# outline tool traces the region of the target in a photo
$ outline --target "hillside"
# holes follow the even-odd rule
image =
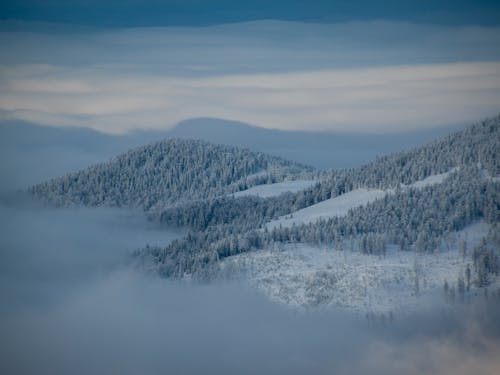
[[[193,140],[166,140],[134,149],[105,163],[34,186],[30,192],[57,205],[120,206],[139,208],[145,211],[149,219],[168,227],[181,227],[191,229],[187,235],[164,246],[147,246],[134,252],[138,266],[169,278],[205,281],[221,278],[242,278],[277,301],[297,306],[324,305],[347,305],[354,311],[377,310],[377,306],[365,299],[389,298],[390,302],[380,300],[379,311],[391,311],[408,303],[415,305],[421,293],[431,296],[444,281],[465,299],[464,283],[467,278],[467,294],[477,294],[479,289],[495,285],[500,268],[499,238],[495,235],[500,221],[500,159],[500,117],[486,120],[417,148],[381,157],[361,167],[322,172],[274,157],[241,149]],[[337,266],[324,267],[325,262]],[[391,296],[386,287],[397,294]]]
[[[500,268],[500,252],[497,239],[494,235],[500,221],[499,151],[500,145],[500,116],[471,126],[466,129],[412,150],[382,157],[360,168],[334,171],[311,187],[295,193],[288,193],[263,199],[258,196],[245,195],[237,199],[225,197],[165,210],[157,219],[166,224],[192,227],[191,233],[183,239],[177,240],[166,247],[148,247],[136,253],[143,266],[168,277],[208,280],[221,277],[242,277],[274,299],[286,303],[308,305],[339,303],[339,294],[332,291],[338,277],[335,269],[323,270],[324,251],[347,251],[354,255],[340,258],[370,264],[380,257],[392,257],[402,263],[401,274],[395,274],[386,267],[391,261],[378,262],[371,276],[351,265],[345,266],[342,272],[359,272],[358,276],[351,275],[345,290],[358,290],[351,296],[361,302],[352,304],[352,309],[359,311],[368,305],[366,291],[384,287],[392,283],[383,276],[401,278],[401,296],[417,296],[416,288],[431,294],[442,291],[441,282],[446,281],[457,291],[466,276],[466,268],[471,270],[468,292],[493,283]],[[394,307],[404,305],[406,301],[395,297],[386,303],[386,313]],[[356,283],[367,278],[378,284],[362,287]],[[295,289],[308,290],[305,297],[295,297]],[[284,285],[285,275],[295,281],[294,287]],[[429,266],[413,267],[416,257]],[[430,266],[434,256],[438,266]],[[337,262],[333,254],[328,261]],[[473,228],[482,228],[479,233]],[[342,298],[349,299],[345,292]]]
[[[306,167],[274,157],[228,146],[214,145],[206,142],[193,140],[169,139],[134,149],[117,157],[106,163],[99,164],[80,171],[33,186],[30,190],[33,194],[56,205],[121,206],[140,208],[147,211],[195,200],[207,199],[239,191],[261,183],[282,181],[285,177],[291,178],[312,172],[311,168]]]

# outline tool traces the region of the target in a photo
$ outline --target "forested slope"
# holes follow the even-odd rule
[[[211,198],[241,190],[260,183],[281,181],[285,177],[291,178],[312,171],[310,168],[263,154],[227,146],[215,145],[203,141],[191,140],[169,139],[134,149],[115,158],[109,162],[90,167],[84,170],[39,184],[31,188],[32,193],[47,200],[56,205],[117,206],[138,207],[146,211],[194,200]]]
[[[473,125],[461,131],[412,150],[382,157],[362,167],[320,173],[309,168],[274,157],[237,148],[190,140],[166,140],[132,150],[108,162],[34,186],[32,193],[57,205],[118,206],[134,207],[144,210],[151,219],[169,226],[187,227],[191,230],[187,236],[164,247],[147,247],[136,252],[137,258],[167,277],[181,277],[210,278],[214,267],[221,259],[281,243],[304,243],[342,249],[347,247],[369,254],[384,254],[387,244],[393,244],[403,251],[432,252],[438,247],[442,238],[480,220],[493,224],[500,222],[500,191],[498,179],[500,175],[500,116]],[[342,216],[285,227],[276,226],[271,230],[265,225],[272,220],[359,188],[378,189],[386,193],[383,198],[354,208]],[[306,176],[317,178],[317,184],[296,193],[286,193],[268,198],[249,196],[235,197],[229,194],[255,185],[297,178]],[[420,183],[427,177],[448,173],[442,182],[430,186]]]
[[[361,168],[335,171],[311,188],[295,194],[285,194],[275,198],[263,199],[254,197],[228,198],[221,200],[209,200],[163,211],[158,218],[165,223],[192,227],[193,231],[186,238],[176,241],[165,248],[150,247],[137,253],[145,260],[150,259],[163,275],[178,277],[188,274],[210,277],[210,269],[219,259],[279,243],[304,243],[333,246],[338,248],[353,247],[366,253],[383,253],[388,243],[397,244],[401,250],[432,252],[437,248],[442,237],[451,232],[460,230],[479,219],[493,224],[500,222],[500,190],[498,179],[494,176],[499,176],[500,116],[474,125],[462,131],[407,152],[383,157]],[[366,187],[384,189],[389,193],[384,198],[352,210],[346,216],[287,228],[266,229],[264,224],[277,217],[345,193],[359,187]],[[420,188],[406,186],[433,175],[451,171],[450,175],[441,183]]]

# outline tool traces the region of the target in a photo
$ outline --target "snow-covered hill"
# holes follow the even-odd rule
[[[391,313],[399,314],[413,311],[431,301],[445,303],[443,287],[446,281],[453,288],[459,277],[466,279],[466,269],[473,267],[472,250],[488,233],[491,226],[483,222],[478,222],[458,232],[449,235],[434,253],[418,253],[401,251],[395,246],[388,246],[386,254],[382,256],[369,255],[350,249],[348,244],[343,250],[329,246],[319,247],[302,244],[286,244],[243,254],[225,259],[219,266],[220,277],[233,277],[241,279],[261,291],[274,301],[296,308],[304,308],[318,306],[333,306],[359,313],[373,312],[387,315]],[[470,297],[482,292],[478,288],[471,286]]]
[[[208,281],[221,275],[247,275],[248,281],[274,299],[293,306],[334,305],[353,310],[400,311],[404,305],[417,305],[422,299],[417,297],[434,295],[445,279],[463,292],[463,264],[474,264],[469,276],[474,277],[474,287],[483,288],[493,285],[500,270],[500,237],[488,233],[485,241],[469,240],[467,248],[474,251],[474,257],[458,260],[456,251],[465,252],[457,237],[468,231],[476,238],[484,237],[487,226],[497,230],[500,222],[500,202],[499,176],[500,116],[472,126],[463,131],[409,151],[381,157],[360,168],[321,172],[274,157],[241,149],[188,140],[166,140],[132,150],[110,161],[33,187],[31,192],[57,205],[126,206],[139,208],[162,225],[188,227],[188,235],[165,246],[145,246],[134,253],[138,262],[168,278]],[[457,284],[457,272],[462,273],[462,284]]]
[[[194,140],[168,139],[131,150],[113,159],[107,163],[99,164],[77,172],[36,185],[30,189],[32,193],[57,205],[116,206],[124,206],[138,208],[149,211],[185,202],[216,197],[251,187],[262,183],[280,181],[286,178],[298,177],[303,173],[311,172],[313,169],[275,157],[242,149]]]

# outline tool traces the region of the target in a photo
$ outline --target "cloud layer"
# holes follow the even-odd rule
[[[9,205],[0,204],[0,372],[8,374],[110,374],[162,374],[166,373],[205,374],[235,373],[242,374],[404,374],[496,374],[500,363],[500,323],[498,319],[499,304],[473,305],[447,312],[430,309],[414,316],[400,317],[390,324],[370,324],[362,318],[349,316],[333,311],[294,312],[272,303],[241,285],[191,285],[175,283],[141,274],[126,266],[125,256],[130,248],[146,241],[169,241],[177,235],[154,227],[151,223],[116,209],[49,209],[33,202],[9,200]]]
[[[119,133],[134,129],[168,128],[187,118],[202,117],[226,118],[278,129],[389,132],[468,122],[498,113],[500,100],[500,57],[495,47],[500,41],[500,28],[449,28],[406,24],[370,23],[335,25],[315,25],[258,22],[248,24],[198,28],[129,29],[110,31],[76,31],[68,36],[49,32],[2,32],[5,54],[0,60],[0,117],[64,126],[86,126],[108,132]]]

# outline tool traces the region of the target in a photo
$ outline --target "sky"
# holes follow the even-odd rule
[[[121,27],[158,26],[197,26],[260,20],[265,19],[275,19],[292,21],[323,22],[367,21],[380,19],[400,21],[463,25],[467,24],[496,25],[500,23],[500,6],[496,0],[386,0],[382,1],[362,0],[351,1],[347,0],[256,0],[252,1],[230,0],[111,0],[104,1],[95,0],[4,0],[0,6],[0,19],[14,19],[87,25]]]
[[[3,1],[0,8],[0,121],[22,120],[45,125],[89,127],[104,132],[118,134],[140,129],[168,129],[187,119],[204,117],[235,120],[263,127],[280,129],[384,134],[470,123],[498,113],[500,100],[500,7],[493,1],[390,1],[382,2],[360,1],[259,1],[253,2],[180,0],[143,2],[137,1],[29,1]]]

